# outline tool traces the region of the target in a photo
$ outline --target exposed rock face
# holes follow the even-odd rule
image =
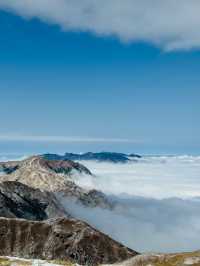
[[[52,191],[56,191],[66,189],[68,188],[68,182],[71,181],[74,172],[82,173],[87,174],[92,174],[89,170],[81,164],[70,161],[52,161],[46,160],[39,156],[35,156],[22,161],[16,162],[12,162],[0,163],[0,169],[6,173],[4,175],[0,175],[0,182],[7,181],[17,181],[27,185],[31,187],[38,188],[41,190]]]
[[[137,253],[125,247],[84,223],[74,219],[66,219],[62,218],[54,220],[49,220],[45,222],[37,222],[15,219],[0,218],[0,256],[8,256],[28,258],[35,258],[53,260],[55,259],[68,260],[84,265],[98,265],[102,263],[113,263],[122,261],[136,255]]]
[[[22,218],[30,220],[43,220],[56,217],[65,216],[69,216],[63,208],[56,198],[53,193],[47,192],[41,192],[40,190],[31,188],[18,182],[4,182],[0,184],[0,217],[17,218]]]
[[[42,166],[47,169],[51,170],[54,172],[59,173],[70,174],[73,170],[77,170],[77,172],[82,173],[89,175],[91,175],[91,174],[90,170],[86,168],[86,167],[81,164],[74,162],[70,160],[53,160],[55,161],[50,160],[46,160],[42,158],[40,158],[40,162],[41,166]]]
[[[122,153],[106,152],[101,152],[97,153],[87,152],[89,153],[79,154],[70,153],[66,153],[63,155],[51,154],[47,154],[43,155],[45,159],[52,160],[73,160],[77,161],[86,160],[93,160],[103,162],[121,163],[125,163],[131,160],[128,158],[135,159],[141,158],[141,156],[136,154],[130,154],[130,155]]]

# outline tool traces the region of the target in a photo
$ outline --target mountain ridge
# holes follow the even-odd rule
[[[32,187],[42,189],[40,190],[52,191],[63,190],[67,186],[68,186],[72,179],[73,174],[81,174],[92,175],[89,169],[79,163],[68,160],[63,161],[47,160],[40,156],[33,156],[21,161],[1,162],[0,165],[0,170],[4,171],[0,176],[0,181],[18,181]]]
[[[92,175],[89,169],[80,164],[67,160],[48,160],[40,156],[34,156],[22,161],[6,162],[0,163],[0,217],[0,235],[1,239],[0,246],[0,256],[6,256],[19,257],[31,259],[62,260],[62,265],[66,265],[75,266],[75,263],[94,266],[100,265],[105,266],[111,265],[126,266],[200,266],[200,252],[169,254],[147,254],[139,255],[139,253],[126,247],[82,221],[75,219],[64,209],[59,197],[65,197],[74,198],[85,206],[107,208],[112,209],[112,205],[102,192],[93,190],[85,190],[74,183],[73,178],[74,171],[79,174],[88,175]],[[0,258],[0,265],[21,266],[20,262],[13,264],[8,262],[9,259],[6,257],[7,264],[1,264],[4,258]],[[27,261],[21,265],[29,265]]]
[[[0,218],[0,234],[1,238],[0,247],[0,256],[7,256],[37,259],[55,260],[69,260],[75,263],[94,266],[104,263],[113,263],[122,261],[138,254],[138,253],[113,240],[108,236],[96,230],[84,222],[74,219],[59,218],[43,221],[31,221],[20,219]]]
[[[93,160],[101,162],[123,163],[125,163],[131,161],[136,160],[141,158],[141,156],[137,154],[133,154],[133,153],[129,155],[129,154],[113,152],[99,152],[95,153],[91,152],[87,152],[87,153],[78,154],[74,153],[65,153],[64,155],[52,154],[45,154],[42,156],[46,159],[51,160],[73,160],[77,161],[88,160]]]

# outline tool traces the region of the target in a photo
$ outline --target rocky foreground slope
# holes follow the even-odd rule
[[[0,256],[7,256],[27,258],[36,258],[50,260],[71,260],[72,262],[76,262],[83,265],[97,265],[103,263],[111,263],[118,262],[136,255],[137,253],[123,246],[105,235],[94,229],[85,223],[74,219],[69,219],[61,218],[49,220],[41,222],[23,220],[19,219],[14,219],[0,218]]]

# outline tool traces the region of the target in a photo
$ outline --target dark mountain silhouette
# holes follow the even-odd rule
[[[121,163],[125,163],[131,160],[136,159],[134,160],[141,158],[141,156],[136,154],[130,154],[130,155],[122,153],[108,152],[103,152],[95,153],[89,152],[87,153],[80,154],[70,153],[65,153],[64,155],[52,154],[45,154],[42,156],[46,159],[51,160],[73,160],[77,161],[86,160],[93,160],[103,162]]]

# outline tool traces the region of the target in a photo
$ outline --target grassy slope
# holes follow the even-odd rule
[[[116,264],[116,266],[200,266],[200,251],[196,251],[196,252],[187,253],[173,254],[164,254],[146,255],[142,255],[134,257],[134,258],[122,263]]]

